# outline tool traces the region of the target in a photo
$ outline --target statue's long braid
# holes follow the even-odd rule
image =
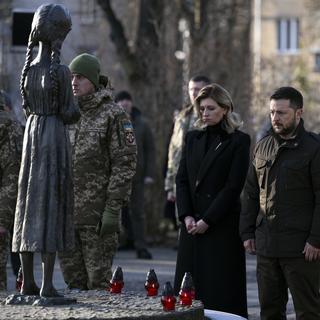
[[[53,109],[55,112],[58,108],[59,103],[58,99],[59,95],[59,83],[57,71],[60,63],[60,51],[62,43],[59,39],[52,43],[52,50],[51,57],[50,72],[51,84],[53,88],[53,102],[52,100],[53,105]]]
[[[23,109],[27,110],[28,104],[26,93],[24,88],[24,84],[28,71],[29,71],[31,62],[33,58],[32,56],[32,52],[34,45],[34,44],[33,40],[29,40],[29,41],[26,54],[26,59],[21,76],[20,81],[20,90],[22,97],[22,105]]]

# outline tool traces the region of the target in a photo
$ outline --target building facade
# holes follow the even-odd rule
[[[253,76],[255,95],[252,107],[256,109],[257,119],[254,120],[258,129],[262,124],[266,122],[268,98],[274,89],[281,86],[291,85],[296,87],[301,90],[305,98],[307,125],[312,129],[316,129],[320,119],[319,109],[320,97],[318,90],[320,83],[320,36],[317,31],[319,26],[320,16],[320,2],[316,0],[254,0],[253,14],[252,43],[252,48],[254,56]]]
[[[104,14],[95,0],[62,0],[58,1],[69,9],[72,19],[72,29],[64,42],[61,53],[61,63],[68,64],[77,55],[83,52],[91,53],[96,55],[100,58],[102,66],[102,73],[109,76],[114,87],[125,88],[127,85],[125,75],[118,59],[113,45],[110,39],[110,31],[109,26]],[[15,110],[20,121],[24,121],[21,109],[21,97],[19,87],[20,75],[24,64],[28,38],[31,26],[33,15],[36,9],[43,4],[43,0],[2,0],[0,6],[0,87],[8,91],[12,99]],[[127,38],[133,37],[136,26],[136,19],[134,19],[134,14],[138,4],[138,0],[117,0],[114,10],[125,23]],[[131,14],[130,19],[125,19],[129,11]],[[55,3],[55,1],[47,1],[46,3]]]

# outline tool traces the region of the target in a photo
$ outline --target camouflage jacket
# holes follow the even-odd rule
[[[175,180],[179,165],[185,136],[187,132],[193,129],[193,126],[198,117],[195,108],[191,105],[179,112],[174,124],[174,127],[169,146],[168,156],[168,160],[166,176],[165,181],[165,191],[171,191],[175,193]]]
[[[13,121],[8,112],[0,111],[0,225],[8,230],[10,230],[13,224],[17,193],[18,177],[19,173],[22,147],[22,129],[20,125]]]
[[[129,198],[131,190],[131,180],[135,173],[136,163],[136,144],[132,125],[127,115],[123,109],[113,102],[109,89],[103,88],[94,94],[78,98],[81,114],[81,118],[78,123],[70,127],[70,138],[72,146],[73,156],[74,187],[75,201],[74,222],[79,225],[96,225],[99,221],[103,212],[107,206],[118,211]]]

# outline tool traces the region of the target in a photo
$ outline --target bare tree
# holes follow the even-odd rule
[[[231,93],[236,107],[236,111],[239,112],[244,120],[246,130],[250,132],[251,127],[250,123],[251,119],[250,113],[251,95],[251,56],[250,39],[251,17],[251,0],[227,0],[207,1],[193,0],[193,15],[188,15],[191,27],[191,39],[190,70],[191,74],[209,72],[212,81],[219,83],[228,89]]]
[[[127,75],[131,91],[140,108],[152,123],[156,144],[157,161],[156,166],[156,183],[147,194],[148,201],[146,208],[149,221],[157,221],[161,217],[164,202],[163,185],[163,168],[166,155],[166,145],[171,126],[173,110],[181,103],[180,70],[181,66],[176,59],[174,53],[177,49],[178,39],[177,20],[177,12],[174,2],[167,0],[163,1],[159,0],[141,0],[139,6],[139,20],[134,45],[130,46],[125,32],[124,23],[118,19],[112,6],[116,4],[108,0],[97,0],[109,23],[111,31],[110,36],[115,46],[122,65]],[[157,225],[149,223],[149,228],[154,235]]]
[[[97,0],[103,11],[109,23],[111,30],[110,36],[115,46],[123,68],[127,75],[130,88],[135,98],[145,115],[149,116],[154,131],[158,158],[157,169],[157,182],[152,193],[152,204],[149,203],[149,217],[158,219],[162,212],[163,198],[163,181],[162,170],[167,150],[165,148],[172,123],[172,111],[182,106],[182,63],[176,59],[175,54],[177,50],[181,50],[181,34],[178,27],[182,17],[186,20],[190,31],[190,55],[186,57],[190,76],[201,73],[208,75],[215,82],[219,82],[229,90],[233,96],[238,110],[246,121],[250,120],[249,112],[251,93],[251,65],[250,40],[251,0],[219,0],[215,1],[203,0],[139,0],[139,20],[134,45],[130,46],[125,30],[125,22],[117,18],[114,9],[117,1],[103,0]]]

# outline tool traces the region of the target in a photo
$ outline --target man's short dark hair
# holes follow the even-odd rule
[[[298,109],[303,108],[303,97],[301,93],[299,91],[292,87],[280,87],[271,95],[270,100],[276,100],[285,99],[290,101],[290,106],[294,108],[294,109]]]
[[[190,81],[195,82],[205,82],[203,83],[208,84],[210,83],[210,79],[206,76],[202,75],[196,75],[192,77],[189,81],[190,83]]]
[[[126,91],[122,90],[124,91],[119,91],[115,96],[115,101],[116,103],[123,100],[128,100],[132,101],[132,97],[130,93],[127,91]]]

